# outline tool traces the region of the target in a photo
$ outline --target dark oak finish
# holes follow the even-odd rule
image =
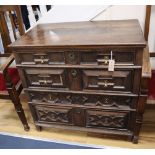
[[[148,79],[150,75],[149,62],[146,62],[145,54],[148,56],[144,49],[146,45],[140,26],[137,20],[123,20],[121,21],[86,22],[51,24],[39,25],[30,31],[19,40],[9,46],[14,50],[14,52],[17,64],[24,88],[29,97],[29,106],[37,129],[41,130],[41,127],[48,127],[61,128],[101,133],[120,136],[121,135],[126,136],[135,143],[138,142],[138,137],[142,121],[142,117],[144,110],[145,101],[143,92],[147,92],[147,86],[145,83],[145,74]],[[108,71],[109,61],[111,58],[115,60],[114,71]]]
[[[24,36],[19,40],[15,42],[10,46],[15,49],[31,49],[37,47],[45,48],[50,47],[54,48],[54,47],[59,49],[61,48],[65,48],[72,47],[73,49],[77,47],[78,46],[83,47],[84,45],[86,49],[93,46],[104,46],[102,45],[109,46],[123,46],[127,45],[143,47],[145,46],[145,41],[142,34],[142,31],[138,22],[138,20],[129,20],[123,21],[119,20],[121,21],[106,21],[86,22],[74,22],[70,23],[52,24],[42,24],[38,25],[32,30],[31,30]]]
[[[82,92],[81,94],[75,93],[70,93],[65,91],[63,92],[61,91],[57,92],[45,91],[27,90],[28,93],[31,101],[32,101],[32,103],[42,104],[53,105],[60,105],[76,107],[92,108],[103,109],[116,109],[116,110],[120,109],[120,110],[124,109],[132,111],[135,111],[137,104],[136,105],[138,98],[135,96],[133,96],[117,94],[112,93],[111,96],[109,93],[105,95],[101,94],[93,94]]]
[[[19,78],[19,81],[15,84],[9,74],[8,71],[10,69],[11,65],[14,61],[14,55],[9,53],[12,51],[8,48],[8,46],[11,42],[10,34],[7,21],[6,20],[6,16],[8,12],[13,30],[15,41],[17,38],[15,31],[17,30],[15,27],[15,22],[13,18],[12,11],[16,13],[17,23],[16,27],[17,25],[18,27],[20,36],[21,34],[22,36],[25,32],[23,25],[22,18],[20,10],[20,6],[15,5],[11,5],[5,6],[1,5],[0,8],[0,31],[2,39],[2,42],[4,46],[4,54],[1,54],[1,50],[0,53],[0,72],[1,76],[3,76],[6,87],[6,90],[0,91],[0,99],[7,99],[11,100],[19,117],[23,125],[25,131],[29,131],[29,128],[22,105],[20,101],[20,97],[19,96],[23,88],[21,80]],[[13,68],[15,69],[15,65]]]

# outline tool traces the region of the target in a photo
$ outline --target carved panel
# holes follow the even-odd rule
[[[75,104],[83,104],[87,103],[88,99],[88,96],[86,95],[73,94],[70,94],[66,95],[67,102],[68,101],[70,102],[68,103]]]
[[[68,109],[64,109],[48,108],[40,107],[36,107],[36,111],[37,115],[39,121],[52,122],[67,123],[69,123],[69,111]]]
[[[88,111],[87,114],[87,126],[105,127],[118,128],[127,128],[126,124],[127,122],[128,113],[121,113],[117,112],[119,113],[109,112],[102,112]]]
[[[55,93],[37,92],[29,92],[30,97],[31,101],[36,102],[43,102],[53,104],[75,104],[89,106],[94,106],[111,107],[117,107],[124,106],[129,107],[134,104],[134,105],[136,104],[135,101],[133,101],[132,97],[114,96],[102,95],[97,95],[79,94],[61,93]]]
[[[86,95],[75,94],[71,94],[65,93],[66,94],[58,93],[51,93],[35,92],[29,92],[30,97],[32,101],[46,102],[54,104],[58,103],[67,104],[85,104],[88,99],[88,96]]]
[[[98,95],[94,97],[92,97],[94,96],[90,97],[89,101],[92,101],[90,102],[85,103],[85,105],[92,105],[96,106],[111,107],[116,107],[120,108],[118,107],[123,106],[130,107],[132,105],[132,101],[133,102],[131,97],[122,97],[103,95]],[[134,104],[136,104],[135,102]]]

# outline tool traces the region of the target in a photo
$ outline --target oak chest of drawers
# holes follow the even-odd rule
[[[145,73],[143,70],[143,61],[144,49],[146,45],[141,29],[137,20],[124,20],[120,21],[107,21],[85,22],[70,23],[50,24],[39,25],[31,30],[19,40],[14,43],[10,46],[14,52],[16,61],[25,91],[29,97],[29,105],[35,124],[38,129],[42,127],[48,127],[68,129],[100,133],[118,136],[125,136],[134,142],[137,143],[143,115],[147,91],[148,67],[144,67]],[[114,60],[115,62],[113,71],[109,71],[109,60]]]

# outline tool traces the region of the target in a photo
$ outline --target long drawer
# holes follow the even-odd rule
[[[135,117],[135,112],[125,111],[119,111],[115,112],[111,110],[108,111],[104,110],[97,110],[99,111],[81,108],[62,107],[52,106],[45,106],[33,104],[30,104],[30,107],[33,112],[34,116],[36,122],[42,123],[55,124],[61,124],[73,126],[77,126],[91,128],[100,128],[119,129],[130,130],[133,128],[133,124],[131,124],[132,119]]]
[[[105,95],[99,94],[87,94],[83,92],[82,93],[78,93],[60,92],[52,92],[44,91],[28,90],[27,92],[29,96],[29,101],[37,104],[52,105],[66,106],[71,107],[71,106],[78,107],[82,107],[100,109],[123,109],[129,110],[136,109],[137,105],[138,97],[135,96],[115,94],[103,94]]]
[[[38,49],[31,51],[20,51],[15,53],[16,55],[16,63],[25,65],[28,64],[35,65],[40,64],[45,65],[57,65],[72,64],[91,65],[108,65],[109,59],[114,59],[116,63],[116,65],[141,65],[141,62],[138,61],[141,61],[136,58],[143,54],[141,52],[139,53],[133,48],[107,48],[104,49],[93,49],[89,50],[83,49],[78,50],[76,49],[56,50],[46,49],[48,50],[36,50]],[[112,50],[112,54],[111,52]]]

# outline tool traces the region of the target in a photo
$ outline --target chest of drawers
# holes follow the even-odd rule
[[[137,143],[141,125],[147,93],[147,81],[149,77],[149,61],[145,62],[142,60],[148,58],[147,52],[144,51],[146,44],[141,31],[139,24],[137,20],[124,20],[120,21],[106,21],[67,23],[55,24],[47,24],[39,25],[31,30],[19,40],[10,45],[14,53],[17,65],[25,92],[29,95],[29,105],[35,124],[38,129],[42,127],[48,127],[68,129],[107,134],[117,136],[124,136]],[[108,68],[110,59],[115,60],[114,71],[109,71]],[[147,56],[143,57],[144,52]]]

